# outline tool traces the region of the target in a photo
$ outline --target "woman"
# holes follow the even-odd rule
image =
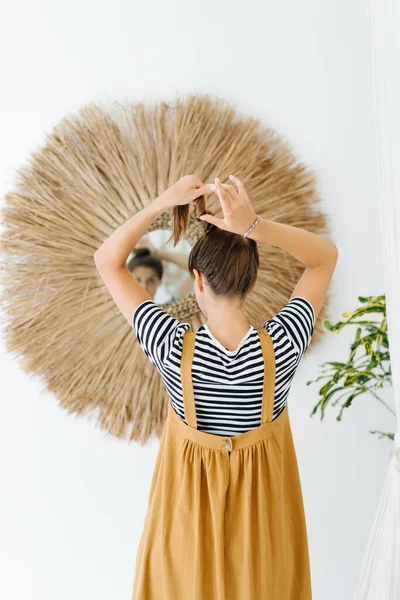
[[[127,266],[130,271],[147,291],[153,300],[161,283],[164,272],[163,261],[168,262],[178,267],[185,272],[185,276],[182,282],[178,284],[171,284],[171,277],[168,278],[169,284],[174,288],[175,292],[167,301],[172,302],[178,300],[193,290],[193,282],[188,272],[187,255],[182,252],[171,252],[167,250],[156,248],[151,241],[147,237],[143,237],[136,246],[127,262]]]
[[[146,518],[137,556],[133,600],[310,600],[312,596],[306,526],[299,475],[287,407],[288,392],[298,365],[310,342],[316,318],[323,304],[337,259],[337,247],[326,239],[305,230],[259,218],[255,214],[242,182],[230,175],[233,185],[204,184],[195,176],[185,176],[117,230],[95,254],[96,265],[113,298],[135,331],[142,348],[162,376],[170,398],[167,421],[162,436],[151,485]],[[179,216],[173,234],[183,232],[190,203],[200,210],[204,236],[198,240],[190,252],[189,269],[194,275],[197,302],[208,321],[194,333],[189,323],[180,322],[157,306],[124,266],[129,251],[158,215],[171,208]],[[257,330],[247,322],[244,309],[246,296],[254,289],[259,264],[257,242],[279,245],[305,264],[305,270],[295,287],[289,303]],[[205,210],[205,196],[216,190],[223,210],[223,219],[218,219]]]

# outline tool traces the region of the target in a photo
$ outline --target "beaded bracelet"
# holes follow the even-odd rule
[[[255,220],[253,224],[251,226],[246,232],[244,235],[244,237],[247,237],[249,234],[251,232],[258,222],[261,216],[257,215]]]

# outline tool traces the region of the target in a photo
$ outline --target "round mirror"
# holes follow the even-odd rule
[[[145,443],[152,434],[161,437],[167,414],[169,397],[160,374],[142,350],[135,334],[111,296],[95,266],[93,254],[112,232],[158,197],[184,174],[195,172],[205,182],[212,182],[217,173],[224,182],[229,173],[235,173],[245,183],[255,211],[263,218],[296,225],[321,234],[330,232],[324,213],[315,206],[319,199],[314,174],[306,165],[299,163],[286,141],[274,130],[239,114],[222,100],[197,95],[169,104],[163,101],[147,107],[142,103],[114,104],[109,112],[95,104],[83,105],[77,114],[63,118],[46,137],[45,145],[34,152],[19,173],[15,187],[7,194],[2,212],[1,249],[6,256],[0,267],[6,348],[18,357],[25,372],[37,375],[68,412],[83,415],[98,411],[97,424],[111,435]],[[191,249],[203,233],[193,210],[189,216],[184,241],[174,246],[169,241],[175,220],[172,208],[162,212],[149,225],[125,262],[128,269],[148,291],[149,296],[161,308],[196,332],[206,319],[197,302],[193,273],[188,272],[188,259]],[[287,302],[305,266],[275,244],[259,244],[260,266],[255,293],[248,298],[245,315],[256,328],[279,311]],[[221,217],[221,207],[217,195],[207,198],[207,209]],[[322,313],[312,343],[317,342]]]
[[[186,295],[193,290],[193,278],[188,269],[188,258],[192,245],[186,240],[181,240],[175,247],[167,242],[171,235],[171,231],[167,229],[156,229],[148,233],[141,238],[127,259],[126,264],[129,270],[143,286],[157,304],[163,304],[180,300]]]

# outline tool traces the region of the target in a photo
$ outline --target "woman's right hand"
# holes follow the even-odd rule
[[[254,211],[243,184],[240,180],[232,175],[228,176],[237,186],[222,184],[218,178],[215,179],[216,192],[220,201],[224,216],[222,219],[208,214],[200,216],[201,220],[207,221],[223,230],[242,235],[248,230],[255,220],[257,216]]]
[[[156,249],[154,245],[147,236],[142,236],[138,241],[135,247],[138,248],[148,248],[152,254],[153,253],[157,250]]]

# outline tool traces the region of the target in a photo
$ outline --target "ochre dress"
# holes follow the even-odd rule
[[[181,420],[169,403],[168,415],[163,432],[151,484],[146,518],[137,554],[133,595],[133,600],[306,600],[312,599],[307,533],[300,478],[287,405],[278,417],[272,421],[275,383],[275,358],[272,340],[266,330],[258,329],[264,360],[264,380],[261,424],[256,428],[229,438],[200,431],[196,427],[196,415],[191,372],[196,333],[191,331],[184,333],[181,366],[181,372],[186,423]]]

